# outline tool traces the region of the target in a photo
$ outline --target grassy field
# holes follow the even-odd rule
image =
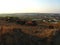
[[[56,31],[60,31],[60,22],[58,22],[57,24],[53,24],[48,22],[42,22],[42,23],[38,22],[38,25],[37,26],[20,25],[20,24],[17,24],[15,22],[9,22],[5,20],[0,20],[0,42],[1,42],[1,45],[4,45],[5,44],[5,45],[45,45],[46,42],[46,45],[52,44],[50,42],[51,42],[51,40],[55,36]],[[53,26],[54,28],[49,28],[49,26]],[[19,32],[19,29],[21,32]],[[16,41],[14,42],[14,40]],[[3,37],[1,38],[1,37]],[[23,44],[23,43],[25,43]],[[15,37],[14,37],[15,36]],[[21,38],[22,37],[22,38]],[[15,39],[14,38],[15,38]],[[29,43],[29,44],[28,44]],[[43,44],[44,43],[44,44]]]

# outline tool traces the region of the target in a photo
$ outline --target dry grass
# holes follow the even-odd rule
[[[9,23],[2,21],[3,22],[0,26],[0,30],[1,34],[3,34],[7,32],[11,32],[14,28],[21,29],[22,29],[23,32],[30,35],[36,36],[42,38],[48,37],[49,39],[52,35],[53,37],[53,33],[54,34],[56,30],[60,28],[60,23],[56,24],[43,23],[43,25],[47,25],[47,26],[51,25],[55,27],[56,29],[43,28],[40,28],[40,26],[32,26],[20,25],[13,23]],[[2,24],[3,24],[3,25],[2,26]]]

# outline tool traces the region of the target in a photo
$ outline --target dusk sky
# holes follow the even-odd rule
[[[0,13],[60,13],[60,0],[0,0]]]

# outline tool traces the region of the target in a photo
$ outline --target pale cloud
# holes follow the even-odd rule
[[[23,13],[27,12],[25,13],[30,12],[35,12],[42,13],[47,12],[45,13],[54,12],[60,12],[59,9],[60,11],[60,5],[59,7],[60,4],[59,4],[57,0],[55,1],[55,4],[54,1],[55,0],[51,1],[53,0],[48,0],[50,1],[46,0],[45,1],[43,0],[0,0],[0,13]],[[57,4],[56,2],[56,1],[57,1]]]
[[[37,11],[37,10],[39,7],[39,5],[35,2],[31,0],[0,0],[0,13],[10,13],[23,12],[32,12]]]

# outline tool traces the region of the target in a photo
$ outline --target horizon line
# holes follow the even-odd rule
[[[30,14],[28,13],[33,13],[44,14],[60,14],[60,13],[44,13],[32,12],[27,13],[29,12],[26,13]],[[21,13],[0,13],[1,14],[27,14],[23,12]]]

